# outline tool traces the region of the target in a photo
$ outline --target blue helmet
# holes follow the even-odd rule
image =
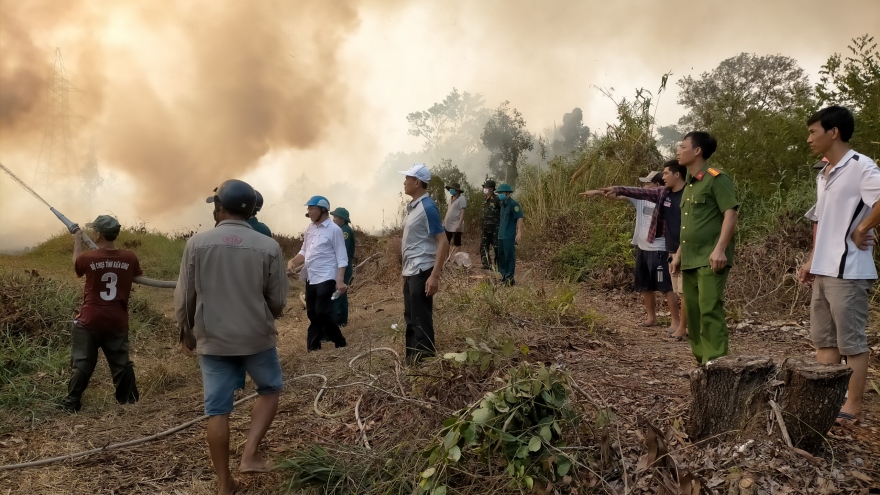
[[[310,198],[304,206],[314,206],[322,208],[329,210],[330,206],[329,200],[325,197],[317,195]]]

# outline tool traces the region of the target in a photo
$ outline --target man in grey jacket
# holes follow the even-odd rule
[[[281,248],[275,240],[253,230],[246,221],[255,209],[256,195],[251,185],[237,180],[227,180],[221,184],[207,201],[214,204],[215,229],[195,234],[186,244],[175,294],[176,313],[183,353],[190,356],[198,355],[203,377],[205,412],[208,416],[207,437],[211,459],[218,477],[220,495],[233,493],[240,485],[229,470],[229,415],[233,408],[234,391],[244,372],[251,376],[260,395],[253,407],[250,427],[240,463],[240,473],[256,473],[269,471],[269,463],[256,450],[276,415],[282,383],[281,369],[276,346],[277,331],[273,319],[280,317],[286,302],[289,287]]]

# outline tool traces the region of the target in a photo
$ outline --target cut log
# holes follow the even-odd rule
[[[834,423],[838,413],[845,400],[845,396],[852,371],[848,366],[839,364],[833,365],[820,364],[810,358],[787,358],[783,363],[778,379],[784,383],[784,389],[779,401],[785,423],[793,446],[811,452],[817,452],[825,442],[824,437]]]
[[[699,440],[714,436],[725,437],[738,436],[739,432],[747,430],[760,414],[768,410],[767,384],[770,378],[775,374],[776,368],[771,358],[764,356],[726,356],[710,362],[691,373],[691,384],[692,400],[687,432],[692,440]]]

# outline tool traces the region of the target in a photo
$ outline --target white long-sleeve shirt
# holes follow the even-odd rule
[[[305,269],[308,274],[308,283],[314,285],[330,280],[336,280],[337,270],[348,266],[347,252],[345,246],[343,233],[340,227],[329,218],[319,224],[311,223],[304,233],[304,242],[299,254],[305,257]]]

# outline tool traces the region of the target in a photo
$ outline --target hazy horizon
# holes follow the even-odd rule
[[[489,110],[506,100],[522,113],[531,132],[540,134],[577,106],[584,111],[584,123],[598,133],[616,117],[614,106],[597,88],[612,88],[619,97],[630,97],[639,86],[655,92],[664,73],[672,72],[657,113],[658,125],[674,124],[684,111],[676,104],[678,78],[702,74],[740,52],[787,55],[797,60],[815,85],[819,68],[832,53],[846,53],[851,38],[876,30],[880,2],[836,1],[833,11],[817,0],[764,2],[679,1],[563,2],[488,1],[482,2],[321,1],[240,3],[199,1],[180,4],[86,1],[69,2],[0,0],[0,161],[76,222],[84,223],[101,213],[114,213],[127,225],[141,224],[166,232],[211,226],[211,209],[203,200],[225,178],[240,178],[253,184],[267,198],[262,217],[275,232],[296,235],[307,225],[302,204],[311,194],[326,194],[334,206],[347,206],[356,225],[370,231],[395,222],[403,178],[377,174],[389,153],[420,151],[421,139],[407,135],[406,115],[440,101],[453,89],[482,94]],[[62,49],[69,82],[84,91],[71,97],[78,166],[92,150],[105,183],[86,199],[67,191],[42,190],[33,178],[46,122],[46,80],[55,47]],[[64,228],[45,207],[0,172],[0,252],[33,245]],[[474,173],[481,164],[459,164]]]

